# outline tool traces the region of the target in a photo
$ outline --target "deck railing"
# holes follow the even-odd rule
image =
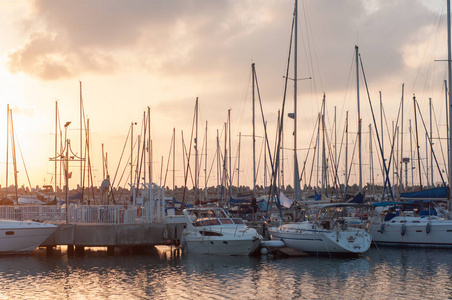
[[[165,223],[165,190],[155,184],[145,184],[139,191],[141,195],[141,205],[91,205],[69,204],[66,210],[66,205],[32,205],[0,206],[0,220],[6,220],[33,221],[59,223],[86,223],[109,224],[131,224],[154,223]]]
[[[86,223],[109,224],[130,224],[153,223],[161,223],[163,218],[153,213],[150,205],[144,204],[144,206],[122,205],[76,205],[72,204],[68,206],[66,219],[66,206],[50,205],[10,206],[0,206],[0,219],[5,220],[33,221],[59,223]]]

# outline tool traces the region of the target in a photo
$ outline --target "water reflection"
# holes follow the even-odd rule
[[[105,251],[90,251],[85,256],[68,258],[64,251],[56,251],[51,257],[42,252],[35,252],[30,256],[0,256],[0,279],[3,283],[0,292],[0,299],[55,298],[111,299],[116,298],[139,299],[193,299],[197,298],[224,299],[236,298],[245,299],[346,299],[381,298],[442,299],[451,298],[452,275],[452,259],[448,250],[419,249],[373,248],[360,258],[337,258],[331,259],[323,257],[284,258],[200,255],[175,255],[169,247],[163,247],[153,254],[139,255],[127,255],[118,252],[115,256],[108,256]]]

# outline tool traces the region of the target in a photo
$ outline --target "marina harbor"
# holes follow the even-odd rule
[[[346,300],[353,299],[435,300],[452,299],[452,0],[351,0],[228,1],[56,0],[0,1],[0,115],[0,300],[93,299],[150,299],[154,300],[205,299],[297,299]]]

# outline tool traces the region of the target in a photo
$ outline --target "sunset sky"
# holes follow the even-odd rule
[[[165,173],[172,131],[176,127],[176,185],[183,184],[181,129],[188,148],[196,96],[199,97],[199,140],[203,142],[206,120],[208,124],[208,166],[214,165],[208,185],[217,185],[214,158],[217,128],[223,141],[223,125],[231,108],[233,166],[237,153],[239,131],[243,135],[241,148],[240,184],[250,185],[252,180],[251,147],[251,64],[255,62],[263,105],[273,152],[276,130],[277,111],[281,108],[294,2],[290,0],[216,1],[69,0],[0,1],[0,114],[0,183],[5,186],[6,140],[6,106],[12,107],[16,136],[33,186],[53,183],[53,164],[48,159],[54,155],[55,102],[58,101],[61,123],[71,121],[68,134],[77,153],[79,145],[79,81],[83,83],[83,97],[86,115],[90,120],[92,151],[96,185],[102,183],[101,144],[108,154],[109,174],[115,173],[131,122],[141,123],[144,111],[150,106],[154,156],[154,179],[159,184],[162,155]],[[412,96],[416,94],[425,122],[429,121],[428,98],[432,98],[439,130],[434,136],[445,135],[445,106],[443,81],[447,78],[446,62],[435,61],[447,59],[446,32],[446,0],[339,0],[299,0],[299,55],[298,78],[313,77],[299,82],[298,105],[298,152],[300,164],[304,161],[324,93],[327,105],[327,126],[332,129],[335,105],[337,109],[338,143],[342,136],[346,110],[349,114],[351,154],[356,136],[356,83],[354,65],[354,47],[358,44],[379,125],[379,91],[381,91],[388,125],[396,118],[401,96],[401,86],[405,84],[404,148],[409,150],[408,119],[414,118]],[[366,91],[361,79],[361,112],[363,120],[363,154],[365,174],[364,181],[369,181],[368,125],[372,122]],[[285,150],[285,184],[293,184],[292,154]],[[292,138],[293,124],[285,114],[285,148],[293,148]],[[18,146],[16,147],[20,184],[28,185]],[[286,113],[294,111],[292,81],[289,86]],[[79,182],[77,163],[69,166],[74,173],[70,186],[74,187]],[[257,110],[257,135],[262,136],[262,121]],[[421,133],[421,151],[425,152],[425,134]],[[352,170],[352,182],[356,182],[356,166]],[[261,151],[262,139],[257,139],[257,150]],[[262,169],[258,179],[258,185],[263,184]],[[11,165],[8,181],[13,183]],[[169,174],[166,185],[173,186]],[[204,185],[204,175],[202,170],[200,182]],[[380,167],[375,156],[375,169]]]

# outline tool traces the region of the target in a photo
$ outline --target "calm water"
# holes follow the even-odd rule
[[[452,250],[419,249],[373,248],[361,258],[328,258],[324,257],[282,258],[256,257],[229,257],[200,255],[183,255],[179,257],[172,257],[168,247],[160,247],[155,254],[139,255],[116,254],[108,257],[104,251],[90,251],[83,257],[68,258],[63,251],[57,251],[51,256],[46,256],[44,250],[38,250],[27,256],[0,256],[0,299],[150,299],[452,299]]]

